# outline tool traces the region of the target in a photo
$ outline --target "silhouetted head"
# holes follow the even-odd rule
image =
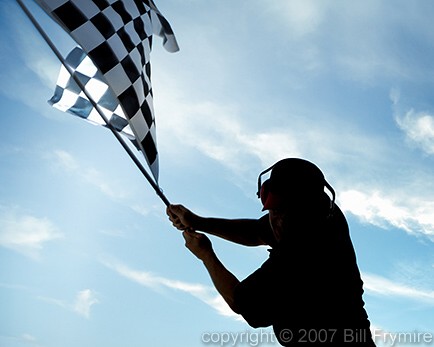
[[[335,196],[333,188],[328,184],[321,170],[313,163],[303,159],[295,158],[287,158],[278,162],[268,169],[262,172],[258,180],[258,195],[261,199],[263,206],[263,210],[268,210],[270,214],[270,221],[275,228],[277,224],[288,224],[288,218],[292,224],[299,222],[307,224],[331,214],[333,210]],[[270,178],[261,184],[261,176],[271,170]],[[324,191],[326,186],[333,196],[331,201]]]
[[[260,197],[263,205],[263,210],[280,209],[290,208],[297,202],[311,202],[317,200],[321,200],[324,195],[324,188],[327,187],[332,194],[334,199],[334,191],[325,179],[324,175],[320,169],[313,163],[303,159],[297,158],[288,158],[280,161],[261,173],[258,180],[258,197]],[[270,178],[261,184],[261,176],[271,170]]]

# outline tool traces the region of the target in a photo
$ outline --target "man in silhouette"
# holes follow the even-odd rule
[[[233,311],[241,315],[253,328],[272,326],[279,342],[285,346],[299,345],[340,346],[344,345],[375,346],[371,338],[370,325],[362,297],[363,287],[346,219],[334,201],[334,189],[327,183],[321,170],[311,162],[296,158],[288,158],[278,162],[258,177],[258,194],[268,214],[258,219],[229,219],[200,217],[181,205],[169,205],[167,213],[174,226],[183,232],[187,248],[203,262],[216,288]],[[209,238],[196,230],[205,232],[242,245],[250,246],[267,245],[271,247],[269,257],[260,268],[240,282],[220,261],[214,252]],[[261,184],[261,176],[271,170],[270,178]],[[332,199],[324,192],[325,187],[332,193]]]

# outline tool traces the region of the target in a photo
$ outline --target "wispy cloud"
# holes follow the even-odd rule
[[[256,164],[257,168],[264,168],[285,157],[296,156],[321,159],[322,162],[338,163],[343,158],[365,158],[353,164],[369,161],[380,161],[386,150],[382,139],[363,133],[344,119],[337,120],[335,115],[325,114],[309,117],[298,114],[289,114],[282,118],[279,125],[262,121],[268,116],[267,112],[273,112],[266,103],[261,105],[265,111],[250,110],[248,104],[244,107],[234,101],[225,103],[207,100],[196,100],[183,95],[184,88],[167,78],[165,89],[160,92],[162,102],[156,101],[158,109],[164,116],[159,119],[160,138],[164,138],[160,146],[167,155],[179,156],[177,148],[191,147],[205,156],[217,161],[241,177],[252,172],[252,165]],[[167,75],[159,77],[165,81]],[[181,155],[185,156],[188,151],[184,151]],[[257,123],[262,124],[259,129]],[[340,130],[346,128],[345,133]]]
[[[3,48],[1,54],[5,56],[13,56],[18,59],[2,59],[2,77],[0,81],[0,92],[15,100],[17,100],[29,106],[40,114],[51,117],[57,113],[58,119],[58,112],[53,112],[47,103],[47,93],[54,88],[60,65],[48,46],[37,32],[16,3],[8,2],[1,2],[2,19],[2,23],[5,27],[4,34],[0,39],[1,45]]]
[[[113,270],[122,276],[145,287],[158,291],[164,288],[187,293],[197,298],[213,308],[221,315],[233,318],[238,320],[241,319],[239,315],[235,314],[224,301],[223,299],[213,287],[207,286],[200,284],[180,281],[158,276],[149,272],[136,270],[129,267],[121,262],[112,260],[103,260],[102,263],[107,267]]]
[[[79,292],[78,292],[74,303],[72,307],[74,312],[86,318],[90,318],[90,311],[92,306],[98,303],[99,303],[99,301],[96,296],[95,292],[89,289],[85,289]]]
[[[344,211],[349,212],[360,218],[363,221],[384,228],[392,227],[399,228],[413,235],[423,235],[429,237],[434,243],[434,203],[430,200],[413,199],[406,197],[387,195],[377,190],[371,191],[347,190],[340,193],[339,198],[341,206]]]
[[[304,39],[308,36],[316,31],[320,26],[324,18],[325,11],[324,10],[324,3],[320,3],[310,0],[297,0],[288,2],[286,1],[269,3],[268,10],[279,16],[284,18],[284,27],[288,29],[288,33],[291,39]]]
[[[73,155],[66,151],[62,150],[54,150],[53,153],[54,158],[58,165],[65,170],[81,178],[86,182],[90,184],[95,187],[107,196],[116,200],[122,200],[127,196],[127,192],[123,189],[123,185],[110,184],[107,177],[104,176],[101,172],[94,168],[90,167],[84,167],[75,159]]]
[[[47,218],[36,217],[20,211],[16,208],[10,208],[0,207],[0,245],[14,250],[32,258],[38,258],[43,248],[46,243],[62,237],[62,235],[54,224]]]
[[[127,184],[123,181],[114,180],[107,174],[93,167],[88,167],[79,162],[71,153],[61,149],[51,151],[50,155],[50,159],[56,166],[82,180],[91,186],[94,187],[106,196],[116,202],[127,206],[133,211],[142,216],[147,216],[154,211],[160,211],[162,207],[158,204],[143,203],[147,196],[143,194],[152,194],[152,190],[145,190],[140,196],[136,196],[131,181]]]
[[[236,107],[224,106],[211,102],[191,103],[173,99],[173,108],[164,113],[171,114],[170,119],[161,119],[161,131],[170,131],[168,138],[176,139],[198,150],[203,154],[219,162],[235,171],[242,167],[246,158],[255,158],[268,165],[272,161],[279,158],[284,153],[298,153],[296,141],[281,128],[266,132],[254,131],[248,123],[241,120]],[[171,106],[166,103],[165,109]]]
[[[421,38],[431,41],[429,11],[424,11],[424,5],[419,4],[416,11],[414,5],[404,2],[394,3],[380,2],[373,0],[369,0],[362,3],[351,3],[343,1],[323,2],[296,0],[291,2],[277,1],[267,7],[268,18],[264,18],[264,26],[278,29],[287,28],[285,34],[281,36],[281,40],[287,40],[291,49],[288,53],[295,69],[309,70],[313,66],[325,70],[332,70],[342,78],[357,80],[358,82],[374,84],[383,83],[385,78],[414,79],[425,79],[432,74],[430,65],[408,63],[414,60],[420,61],[420,57],[412,54],[411,43]],[[395,43],[400,32],[405,32],[405,36],[400,37],[400,46]]]
[[[405,110],[403,105],[401,91],[396,88],[392,88],[389,94],[393,109],[395,121],[397,125],[404,133],[407,140],[410,145],[421,149],[425,153],[429,155],[434,155],[434,115],[428,111],[416,111],[413,107],[409,107]]]
[[[34,335],[28,333],[24,333],[18,336],[10,336],[0,335],[0,344],[3,345],[13,345],[17,344],[21,346],[22,345],[26,345],[41,346],[38,340]]]
[[[188,293],[199,299],[216,310],[219,314],[239,320],[243,320],[240,316],[232,312],[228,306],[213,287],[195,283],[191,283],[170,279],[155,275],[149,272],[136,270],[129,267],[117,261],[106,261],[105,259],[102,263],[122,276],[141,285],[156,291],[166,288],[177,291],[180,291]],[[369,273],[362,273],[365,291],[369,294],[403,298],[419,301],[434,305],[434,291],[425,289],[416,288],[406,284],[396,282],[378,275]]]
[[[393,227],[401,229],[412,235],[423,235],[434,241],[434,203],[432,199],[432,193],[434,188],[432,170],[425,168],[423,163],[413,161],[409,157],[407,166],[403,165],[402,158],[395,150],[386,155],[382,154],[384,162],[376,161],[375,169],[382,174],[374,180],[368,181],[357,180],[357,184],[348,183],[346,188],[338,194],[341,206],[344,211],[352,213],[366,223],[385,228]],[[393,88],[389,94],[396,123],[404,133],[408,141],[412,146],[421,148],[425,154],[434,154],[434,117],[426,112],[417,112],[413,110],[402,112],[403,104],[400,89]],[[374,166],[374,161],[368,160],[368,165]],[[354,188],[349,188],[352,184]]]
[[[430,155],[434,155],[434,115],[427,112],[418,112],[414,110],[410,110],[401,116],[396,116],[396,121],[401,130],[404,132],[407,138],[410,142],[416,146],[421,148],[424,152]]]
[[[402,144],[384,141],[384,137],[363,132],[353,125],[345,124],[345,120],[337,120],[331,117],[330,122],[320,121],[312,122],[308,119],[294,116],[294,119],[283,121],[280,127],[269,127],[265,129],[256,129],[249,118],[241,117],[240,106],[227,104],[223,105],[208,101],[192,102],[181,95],[183,88],[167,89],[163,93],[165,102],[158,106],[166,116],[160,122],[163,135],[167,141],[162,145],[177,149],[176,141],[185,146],[193,147],[202,154],[217,161],[235,173],[238,181],[242,178],[251,180],[252,167],[255,163],[258,168],[265,168],[282,158],[290,156],[301,156],[326,165],[335,172],[324,171],[327,175],[331,173],[343,187],[338,192],[339,200],[344,210],[357,216],[365,222],[378,226],[400,228],[413,235],[424,235],[434,240],[434,205],[429,192],[434,190],[434,185],[426,185],[434,179],[430,173],[424,173],[420,163],[413,170],[410,177],[402,168],[402,155],[393,146]],[[399,92],[395,90],[390,95],[395,103],[399,98]],[[379,173],[376,177],[367,174],[374,166]],[[391,174],[394,178],[393,184],[389,179]]]
[[[364,282],[364,288],[367,292],[375,295],[379,295],[391,297],[397,297],[409,299],[423,302],[434,306],[434,290],[430,290],[417,288],[400,283],[397,283],[386,278],[374,274],[362,273],[362,278]]]
[[[67,310],[74,312],[79,315],[87,319],[90,319],[91,307],[100,302],[97,297],[97,293],[93,290],[89,289],[85,289],[80,291],[76,295],[74,302],[66,302],[68,301],[53,298],[43,297],[39,297],[39,299],[44,301],[55,305]]]

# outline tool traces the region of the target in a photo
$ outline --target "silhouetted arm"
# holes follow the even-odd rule
[[[195,214],[182,205],[170,205],[167,209],[167,214],[175,227],[181,230],[199,230],[245,246],[256,246],[268,244],[262,237],[264,225],[264,219],[228,219],[203,217]]]
[[[234,312],[238,313],[238,309],[235,305],[234,295],[236,286],[241,282],[224,266],[213,251],[211,242],[206,235],[192,231],[184,231],[183,234],[186,247],[198,258],[202,261],[209,274],[216,289]]]
[[[198,221],[197,226],[198,226],[197,230],[203,231],[209,234],[211,234],[227,240],[233,242],[247,246],[257,246],[266,244],[261,237],[261,225],[258,219],[236,219],[208,218],[201,217]]]

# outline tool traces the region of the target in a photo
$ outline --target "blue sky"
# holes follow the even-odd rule
[[[426,1],[309,1],[229,1],[167,0],[156,3],[174,28],[181,51],[169,55],[156,38],[152,55],[152,71],[160,162],[160,184],[171,203],[183,203],[197,213],[209,216],[257,218],[263,214],[255,194],[257,174],[281,158],[297,156],[308,159],[320,166],[337,193],[337,201],[347,216],[365,287],[364,297],[378,346],[391,346],[396,332],[420,332],[434,335],[434,115],[434,3]],[[271,329],[251,330],[245,322],[231,313],[213,288],[203,267],[185,247],[181,234],[172,228],[165,215],[165,207],[118,143],[107,130],[58,111],[48,105],[60,65],[13,1],[0,0],[0,97],[3,131],[0,140],[0,346],[136,346],[271,345]],[[246,248],[212,238],[213,245],[225,265],[242,280],[268,257],[266,247]],[[26,1],[64,55],[75,46],[32,2]],[[405,346],[404,340],[394,346]]]

